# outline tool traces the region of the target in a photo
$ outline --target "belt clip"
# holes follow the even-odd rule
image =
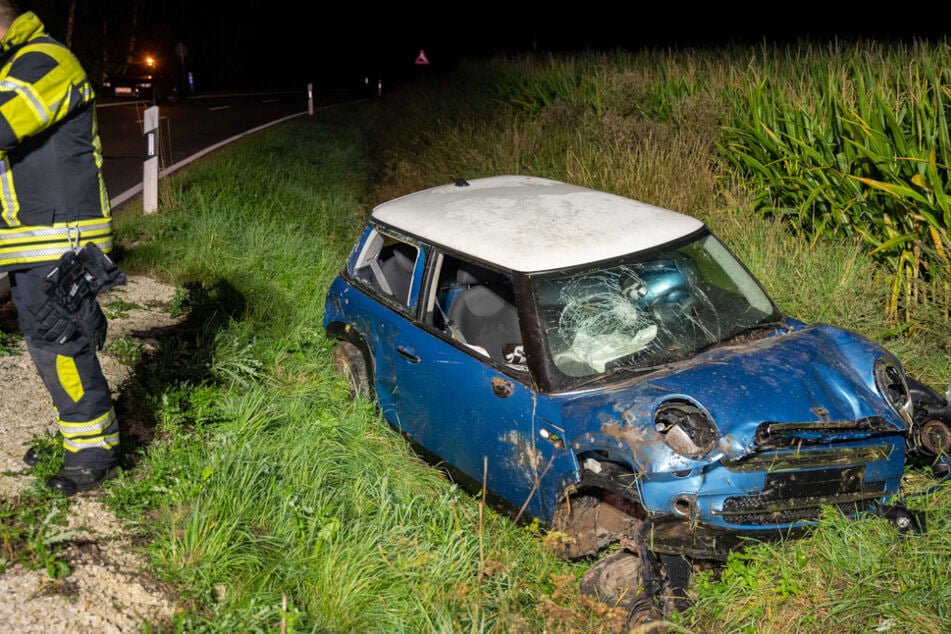
[[[78,251],[80,247],[80,230],[78,226],[67,227],[66,232],[67,241],[70,248],[74,251]]]

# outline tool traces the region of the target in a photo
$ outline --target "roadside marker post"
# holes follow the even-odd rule
[[[159,131],[159,106],[153,106],[146,109],[143,116],[144,140],[143,189],[143,209],[145,213],[151,213],[157,210],[158,204]]]
[[[314,112],[314,96],[313,83],[308,83],[307,87],[308,99],[308,115],[312,116]]]

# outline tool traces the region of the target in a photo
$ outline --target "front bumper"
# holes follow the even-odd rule
[[[898,491],[904,469],[903,438],[898,434],[833,447],[761,452],[741,460],[723,460],[694,471],[645,475],[640,481],[642,499],[650,517],[647,539],[659,553],[682,554],[718,559],[745,539],[787,536],[813,524],[826,508],[834,508],[849,517],[874,512]]]

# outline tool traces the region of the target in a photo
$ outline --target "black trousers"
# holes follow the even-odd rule
[[[47,263],[25,270],[9,272],[12,299],[16,307],[18,319],[28,349],[35,366],[50,394],[59,429],[63,437],[64,465],[100,469],[111,467],[117,463],[119,431],[109,385],[102,371],[95,349],[81,332],[77,332],[65,343],[49,342],[36,334],[36,312],[46,299],[42,289],[43,280],[56,263]]]

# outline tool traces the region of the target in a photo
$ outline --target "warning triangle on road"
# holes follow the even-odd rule
[[[424,51],[421,49],[415,61],[415,64],[420,65],[427,65],[430,63]]]

